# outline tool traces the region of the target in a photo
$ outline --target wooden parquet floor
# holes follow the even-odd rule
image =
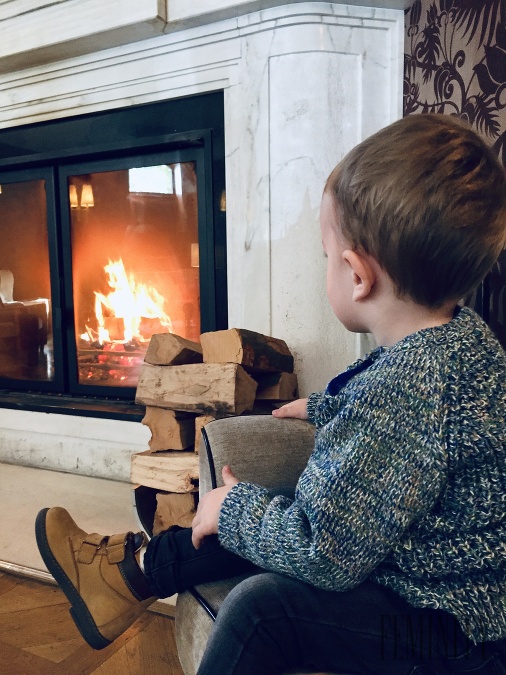
[[[105,649],[97,651],[88,646],[81,637],[69,614],[69,603],[58,587],[0,572],[0,675],[109,675],[120,673],[124,675],[183,675],[176,653],[173,619],[147,612],[125,633]]]

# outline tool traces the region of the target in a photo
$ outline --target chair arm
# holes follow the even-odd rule
[[[199,487],[201,495],[217,486],[222,485],[221,472],[223,466],[228,463],[237,477],[241,480],[253,482],[268,488],[294,487],[305,466],[314,446],[314,426],[308,422],[292,419],[278,419],[268,415],[253,415],[228,418],[214,421],[204,427],[200,447],[200,470]]]

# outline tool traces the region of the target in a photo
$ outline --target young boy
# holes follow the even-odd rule
[[[418,115],[402,119],[365,140],[346,156],[328,178],[321,205],[321,231],[327,261],[327,293],[335,315],[351,331],[372,333],[379,347],[329,383],[325,391],[283,406],[274,416],[306,418],[316,425],[315,448],[298,483],[294,499],[273,495],[262,487],[238,481],[229,468],[223,470],[224,486],[203,496],[191,530],[170,531],[153,538],[146,549],[143,573],[137,563],[143,538],[132,534],[106,538],[81,531],[63,508],[44,510],[38,516],[36,530],[41,555],[74,606],[71,611],[87,642],[100,649],[126,629],[155,596],[164,597],[191,585],[245,571],[252,563],[262,570],[237,586],[223,603],[198,674],[277,674],[300,667],[364,674],[445,673],[449,672],[500,673],[501,654],[506,653],[506,428],[506,356],[489,329],[474,312],[457,304],[479,284],[495,262],[506,241],[506,182],[504,170],[483,142],[463,123],[443,115]],[[451,648],[437,637],[450,626],[453,638]]]

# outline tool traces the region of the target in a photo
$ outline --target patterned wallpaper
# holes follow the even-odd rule
[[[415,0],[405,13],[404,98],[404,114],[435,112],[459,116],[467,120],[492,147],[506,167],[506,0]],[[506,279],[506,252],[503,252],[497,265],[474,296],[467,299],[487,320],[506,348],[506,323],[504,310]]]

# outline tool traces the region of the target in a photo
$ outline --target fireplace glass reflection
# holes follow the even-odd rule
[[[200,332],[199,265],[197,182],[195,161],[189,161],[108,171],[70,175],[67,180],[69,200],[75,342],[79,385],[126,387],[136,386],[146,350],[152,334],[170,332],[191,340],[198,340]]]
[[[53,340],[50,309],[51,301],[47,215],[45,179],[2,183],[0,194],[0,233],[2,244],[0,248],[0,377],[21,380],[51,381],[54,375]]]

